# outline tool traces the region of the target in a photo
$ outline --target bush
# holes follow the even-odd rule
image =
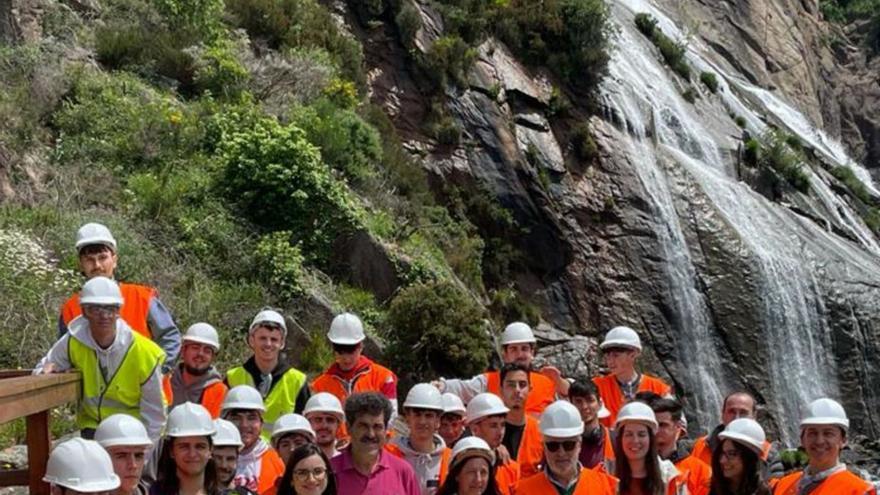
[[[235,47],[231,42],[224,40],[206,48],[201,49],[195,61],[195,72],[193,80],[194,92],[198,94],[208,93],[229,99],[238,98],[246,88],[249,78],[249,72],[239,61],[234,51]]]
[[[657,25],[657,21],[654,17],[647,13],[639,13],[635,15],[634,21],[637,28],[640,32],[650,39],[653,39],[655,31]]]
[[[272,289],[273,293],[277,294],[286,299],[290,299],[300,296],[304,293],[303,283],[304,271],[302,265],[304,260],[298,246],[290,244],[290,240],[293,236],[290,231],[279,231],[264,235],[256,245],[256,266],[259,267],[262,278]]]
[[[171,81],[176,84],[182,94],[191,95],[193,91],[193,82],[195,75],[195,59],[184,50],[196,41],[191,35],[171,32],[161,27],[151,27],[139,24],[111,24],[96,31],[96,57],[99,63],[110,69],[130,71],[158,83]]]
[[[185,31],[194,33],[204,39],[212,39],[219,34],[221,27],[221,17],[224,7],[224,0],[152,0],[155,6],[164,19],[174,31]]]
[[[760,143],[755,138],[750,138],[745,143],[743,151],[743,161],[748,166],[757,167],[760,154]]]
[[[597,157],[598,153],[597,145],[594,140],[588,123],[579,123],[573,128],[571,141],[575,155],[580,161],[591,162]]]
[[[810,187],[810,177],[803,168],[802,157],[797,153],[793,151],[786,141],[786,136],[778,131],[770,131],[761,138],[763,142],[758,161],[760,165],[776,171],[786,179],[788,183],[798,190],[804,193],[808,192]]]
[[[324,268],[330,257],[332,244],[338,238],[351,232],[360,225],[361,210],[345,187],[334,178],[329,168],[321,161],[319,151],[307,141],[305,132],[293,125],[284,126],[269,117],[255,123],[253,127],[234,130],[221,141],[219,156],[223,167],[221,187],[227,198],[237,204],[240,212],[258,225],[271,230],[288,230],[293,232],[294,241],[301,241],[306,257]]]
[[[430,80],[436,92],[452,84],[463,87],[467,84],[466,73],[470,68],[476,57],[476,51],[470,47],[459,37],[455,35],[439,37],[420,59],[420,64],[425,74]]]
[[[474,299],[451,282],[434,281],[411,286],[401,291],[392,301],[389,308],[386,333],[388,344],[388,354],[393,369],[409,370],[414,380],[423,381],[440,376],[470,376],[483,372],[488,364],[491,351],[490,341],[483,326],[481,309]]]
[[[407,1],[395,17],[395,23],[397,26],[401,41],[406,47],[411,48],[414,46],[416,36],[419,30],[422,26],[421,16],[417,8]]]
[[[697,94],[694,88],[690,86],[682,93],[682,97],[689,103],[694,104],[697,98]]]
[[[831,171],[833,176],[845,184],[854,195],[861,201],[867,205],[871,205],[875,203],[875,201],[870,192],[863,182],[859,179],[856,176],[852,169],[846,166],[836,166]]]
[[[708,72],[702,72],[700,76],[700,80],[713,94],[718,92],[718,82],[716,74]]]
[[[737,115],[734,119],[735,124],[739,127],[744,129],[746,127],[747,123],[746,119],[744,117],[740,116]]]
[[[686,44],[682,42],[678,42],[670,38],[657,28],[657,20],[653,18],[650,14],[640,13],[635,16],[634,22],[641,33],[650,39],[659,50],[665,61],[678,75],[687,80],[690,78],[690,68],[685,60],[686,48]]]

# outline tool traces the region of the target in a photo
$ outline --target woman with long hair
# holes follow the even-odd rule
[[[436,495],[499,495],[495,477],[495,456],[490,447],[485,441],[477,437],[473,436],[461,439],[456,444],[453,450],[450,461],[450,471]]]
[[[337,495],[335,478],[328,459],[319,446],[313,443],[308,443],[295,448],[291,453],[284,473],[279,482],[278,495]]]
[[[175,407],[168,415],[166,435],[159,461],[157,482],[150,487],[150,495],[217,495],[219,490],[215,466],[211,458],[212,446],[212,436],[216,430],[209,412],[201,405],[188,402]]]
[[[770,495],[770,491],[762,475],[761,457],[765,438],[765,434],[761,426],[753,419],[741,418],[730,422],[718,436],[722,443],[712,452],[712,474],[710,495]]]
[[[653,410],[647,405],[641,402],[630,402],[621,408],[615,423],[616,434],[614,440],[615,459],[614,466],[614,474],[619,480],[619,495],[679,495],[687,493],[686,485],[671,462],[660,458],[657,452],[655,436],[658,425]]]

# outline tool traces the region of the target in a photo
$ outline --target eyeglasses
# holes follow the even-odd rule
[[[317,480],[321,480],[325,478],[327,473],[327,469],[323,467],[318,467],[310,470],[308,469],[300,469],[294,470],[293,475],[297,480],[302,482],[307,481],[311,477]]]
[[[359,344],[346,345],[338,344],[332,344],[333,352],[339,354],[350,354],[354,353],[357,349]]]
[[[97,316],[109,317],[117,315],[119,311],[119,307],[115,306],[84,305],[83,304],[82,309],[86,312],[92,315]]]
[[[577,440],[570,440],[566,441],[553,441],[545,442],[545,446],[549,452],[557,452],[561,446],[567,452],[573,451],[577,445]]]
[[[735,460],[740,458],[741,457],[739,452],[735,450],[722,450],[721,455],[729,460]]]

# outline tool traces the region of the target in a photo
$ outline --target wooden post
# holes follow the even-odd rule
[[[29,494],[34,495],[50,495],[50,486],[41,479],[45,472],[50,448],[50,438],[48,421],[50,416],[47,410],[26,416],[26,431],[29,473],[28,478]]]

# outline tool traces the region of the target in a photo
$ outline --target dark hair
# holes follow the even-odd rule
[[[78,256],[97,254],[108,251],[112,254],[116,251],[107,244],[95,243],[97,244],[89,244],[84,246],[80,248],[78,252]]]
[[[723,400],[722,407],[722,412],[726,409],[726,405],[729,399],[733,397],[733,396],[742,395],[746,396],[750,398],[752,402],[752,410],[753,414],[756,412],[757,402],[755,398],[750,392],[743,390],[736,390],[726,395]]]
[[[458,477],[467,461],[465,460],[452,467],[443,484],[438,490],[435,495],[456,495],[458,491]],[[487,461],[489,465],[489,470],[488,483],[481,495],[500,495],[496,480],[496,466]]]
[[[670,413],[673,421],[680,422],[683,415],[683,407],[681,403],[675,399],[661,397],[649,404],[655,414],[658,413]]]
[[[156,493],[164,494],[169,493],[179,493],[180,481],[177,476],[177,468],[175,460],[171,456],[175,439],[175,437],[166,437],[161,443],[161,451],[158,463],[158,470],[156,483],[154,484]],[[205,468],[204,481],[204,486],[205,490],[208,495],[218,495],[220,489],[217,477],[215,464],[212,458],[209,459]],[[206,436],[210,448],[214,447],[213,446],[212,436]]]
[[[653,403],[663,397],[658,394],[650,391],[642,391],[636,393],[632,400],[635,401],[642,402],[653,408]]]
[[[710,495],[770,495],[770,491],[762,475],[761,461],[757,453],[738,442],[731,441],[741,458],[743,463],[744,474],[738,490],[734,490],[729,481],[723,475],[720,458],[723,452],[723,438],[722,443],[718,445],[712,453],[711,463],[712,473]]]
[[[344,405],[344,410],[346,422],[350,428],[360,415],[364,414],[375,415],[383,414],[385,426],[387,427],[393,410],[391,402],[382,394],[377,392],[363,392],[353,394],[346,399]]]
[[[327,485],[321,495],[337,495],[335,475],[332,470],[329,460],[320,448],[316,444],[308,443],[300,446],[293,450],[287,464],[283,475],[280,480],[277,495],[297,495],[294,489],[291,485],[291,481],[295,467],[299,462],[311,456],[316,455],[320,457],[324,463],[327,470]]]
[[[615,471],[614,476],[619,479],[619,493],[625,493],[629,489],[633,478],[628,459],[625,455],[622,445],[624,433],[624,429],[632,423],[625,423],[616,428],[615,435],[613,435],[613,444],[615,455]],[[663,494],[665,487],[662,479],[654,432],[648,426],[649,448],[645,460],[645,465],[647,474],[646,485],[647,492],[653,494]]]
[[[569,398],[578,397],[587,398],[591,396],[596,398],[598,400],[600,397],[598,389],[592,381],[579,379],[571,383],[568,393]]]
[[[514,363],[507,363],[502,366],[499,373],[499,382],[503,385],[506,375],[513,372],[520,371],[525,372],[527,376],[527,381],[528,379],[530,383],[530,371],[528,367],[522,364],[517,363],[513,362]]]

